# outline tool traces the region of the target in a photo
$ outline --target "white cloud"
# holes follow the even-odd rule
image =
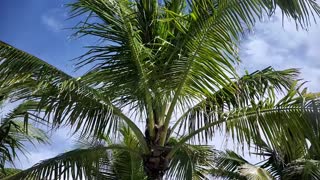
[[[51,16],[45,15],[44,14],[41,18],[42,22],[47,26],[48,26],[49,29],[55,32],[57,32],[61,30],[63,26],[62,23],[61,24],[58,20]]]
[[[41,18],[42,23],[47,26],[48,29],[52,31],[57,32],[61,31],[64,27],[63,21],[64,23],[65,19],[66,21],[67,15],[63,10],[65,9],[51,9],[51,10],[42,15]]]
[[[301,68],[301,76],[305,81],[310,81],[307,85],[311,91],[320,91],[320,87],[318,85],[320,81],[320,63],[319,59],[320,55],[320,47],[318,42],[320,41],[320,28],[315,24],[310,28],[308,32],[301,30],[297,31],[295,23],[291,22],[286,19],[284,21],[284,28],[281,21],[282,21],[280,16],[275,16],[268,22],[260,23],[256,26],[254,34],[249,35],[247,39],[242,43],[240,51],[241,53],[243,64],[243,68],[253,71],[265,68],[268,66],[272,66],[276,69],[297,68]]]

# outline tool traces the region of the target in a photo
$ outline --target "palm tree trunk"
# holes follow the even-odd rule
[[[164,158],[160,156],[149,156],[144,159],[144,170],[148,178],[148,180],[162,180],[165,173],[168,168],[168,164]]]
[[[168,147],[156,146],[152,146],[151,149],[151,154],[144,157],[144,170],[148,178],[148,180],[162,180],[166,172],[169,168],[170,159],[167,159],[166,156],[170,150],[172,148]]]
[[[158,174],[151,174],[147,175],[148,178],[146,179],[151,180],[163,180],[163,175],[161,175],[157,173]]]

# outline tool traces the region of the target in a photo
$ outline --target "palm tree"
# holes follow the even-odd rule
[[[48,143],[48,138],[44,131],[39,128],[37,128],[30,124],[22,122],[24,117],[26,113],[22,112],[17,107],[13,112],[9,113],[3,118],[0,119],[0,173],[0,177],[4,176],[7,174],[11,174],[19,170],[9,169],[4,167],[9,163],[9,164],[13,165],[15,159],[19,157],[17,152],[20,152],[25,155],[26,151],[25,144],[27,142],[34,144],[34,142],[43,143]],[[0,83],[0,105],[4,101],[6,101],[7,93],[6,89]]]
[[[256,164],[252,164],[233,151],[228,150],[225,152],[220,152],[218,156],[215,157],[216,166],[211,173],[218,177],[225,179],[268,179],[295,180],[304,179],[313,180],[320,179],[320,154],[319,117],[317,114],[309,114],[309,118],[302,120],[305,121],[310,121],[309,125],[311,125],[305,133],[305,144],[297,143],[295,140],[295,136],[285,137],[279,134],[277,145],[270,144],[267,140],[264,140],[260,137],[256,137],[254,148],[257,152],[251,153],[258,156],[264,160]],[[314,97],[319,97],[319,93],[307,93],[306,88],[303,91],[293,90],[279,102],[283,102],[292,97],[294,100],[291,106],[301,107],[301,104],[309,108],[315,108],[319,103],[319,99],[314,99]],[[290,149],[283,148],[284,145],[290,143]],[[299,93],[299,96],[294,96]],[[304,118],[305,116],[300,117]]]
[[[75,78],[37,58],[2,42],[0,44],[0,81],[10,86],[11,96],[22,103],[20,107],[29,113],[28,120],[51,123],[54,128],[63,125],[71,125],[74,131],[84,135],[90,135],[98,137],[102,134],[119,136],[118,125],[124,123],[130,128],[141,146],[140,154],[143,159],[144,170],[149,179],[161,179],[167,171],[177,152],[188,141],[197,138],[206,141],[214,137],[217,128],[222,131],[226,129],[238,142],[251,144],[251,136],[258,136],[262,134],[274,141],[279,124],[272,119],[263,118],[268,114],[278,113],[283,115],[286,126],[297,134],[297,140],[302,142],[302,123],[294,117],[304,109],[293,108],[289,113],[287,107],[274,107],[275,92],[281,92],[290,88],[297,75],[297,70],[275,71],[269,68],[238,79],[234,66],[239,62],[237,48],[241,36],[253,27],[256,21],[266,16],[271,16],[278,6],[284,14],[296,21],[297,27],[308,28],[313,17],[320,15],[320,8],[314,0],[277,1],[273,0],[207,0],[199,1],[167,0],[163,1],[151,0],[130,1],[126,0],[79,0],[71,5],[72,17],[86,15],[85,20],[80,22],[75,28],[75,36],[95,36],[101,39],[101,43],[89,47],[88,52],[79,58],[78,68],[88,65],[93,67],[81,77]],[[178,141],[173,147],[168,143],[173,135],[177,137]],[[145,133],[136,125],[137,120],[145,124]],[[51,172],[34,170],[33,174],[44,175]],[[259,131],[256,127],[269,130],[274,133]],[[77,171],[79,177],[84,171]],[[311,112],[318,113],[318,108]],[[258,117],[259,123],[253,120]],[[288,137],[290,132],[284,132]],[[260,103],[267,102],[268,106]]]

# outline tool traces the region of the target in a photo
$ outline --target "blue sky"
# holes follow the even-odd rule
[[[75,40],[70,37],[72,31],[64,28],[71,28],[78,20],[66,20],[68,16],[68,9],[63,5],[69,1],[63,0],[1,0],[0,5],[0,23],[1,21],[0,39],[14,46],[38,57],[66,72],[76,76],[80,75],[84,71],[74,72],[72,59],[77,57],[86,51],[81,47],[93,43],[94,39],[85,38]],[[320,29],[318,25],[312,26],[308,32],[301,30],[297,31],[294,23],[284,19],[284,27],[282,27],[281,17],[278,12],[276,16],[262,23],[258,23],[255,29],[254,33],[249,34],[241,43],[240,52],[243,63],[239,66],[239,70],[247,69],[251,71],[264,68],[270,65],[277,69],[282,69],[294,67],[301,68],[301,77],[310,82],[306,85],[313,91],[319,91],[320,75],[320,63],[319,59],[320,55]],[[52,145],[40,146],[36,149],[30,148],[29,160],[23,158],[17,163],[17,167],[22,168],[26,168],[42,159],[46,159],[71,148],[72,138],[69,138],[66,128],[51,134],[52,138]]]

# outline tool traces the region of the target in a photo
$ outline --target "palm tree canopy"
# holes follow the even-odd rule
[[[149,0],[131,1],[80,0],[70,5],[72,12],[72,17],[87,13],[87,18],[74,28],[77,35],[92,35],[101,38],[102,43],[88,47],[88,52],[79,59],[78,68],[88,64],[94,65],[92,69],[80,78],[74,78],[62,72],[33,56],[18,50],[5,43],[1,43],[1,80],[12,85],[16,96],[23,98],[27,96],[29,109],[44,110],[46,119],[53,117],[55,126],[65,122],[74,126],[76,130],[82,129],[83,134],[91,133],[96,134],[106,131],[111,132],[117,125],[119,120],[124,120],[133,130],[142,142],[143,135],[128,116],[121,112],[125,107],[129,107],[134,116],[147,121],[148,130],[152,140],[155,140],[155,124],[163,127],[159,144],[163,145],[165,140],[172,114],[179,110],[186,111],[195,102],[212,97],[219,89],[224,88],[228,91],[234,91],[232,78],[237,78],[234,67],[238,60],[237,46],[241,35],[253,27],[256,20],[260,19],[265,15],[272,15],[278,6],[284,14],[296,21],[299,26],[306,28],[310,23],[312,16],[319,14],[319,6],[313,0],[299,1],[263,1],[257,0],[239,1],[166,1],[162,3]]]
[[[75,78],[59,70],[38,58],[0,41],[0,81],[15,101],[22,102],[16,111],[28,112],[28,120],[51,123],[55,127],[62,125],[71,125],[74,131],[84,135],[100,136],[102,134],[119,136],[119,125],[123,122],[132,130],[142,149],[141,152],[149,158],[144,164],[146,167],[156,151],[161,150],[161,164],[174,159],[173,155],[189,140],[199,134],[200,139],[211,138],[215,132],[214,127],[224,124],[233,138],[241,142],[251,143],[251,137],[264,135],[276,145],[277,130],[289,137],[293,131],[300,142],[305,138],[300,127],[308,127],[296,117],[310,107],[297,108],[294,104],[275,104],[275,93],[288,91],[296,80],[297,70],[276,71],[270,68],[239,78],[234,67],[239,62],[238,47],[241,37],[251,30],[257,21],[274,14],[276,8],[279,8],[284,15],[294,20],[299,28],[308,29],[314,17],[320,14],[319,5],[313,0],[294,0],[290,1],[280,0],[205,0],[201,1],[167,0],[163,1],[151,0],[79,0],[70,5],[72,17],[81,16],[85,19],[74,27],[75,36],[94,36],[100,39],[100,43],[88,47],[87,53],[79,57],[77,68],[88,66],[93,67],[81,77]],[[179,141],[167,150],[163,150],[170,142],[170,135],[174,134],[179,126],[185,129],[186,134],[179,134]],[[135,119],[145,122],[146,129],[144,134],[135,123]],[[273,118],[278,114],[284,115],[281,124]],[[167,167],[159,168],[160,175],[166,172]],[[311,113],[318,113],[318,108],[313,108]],[[176,119],[174,115],[182,113],[181,117]]]

